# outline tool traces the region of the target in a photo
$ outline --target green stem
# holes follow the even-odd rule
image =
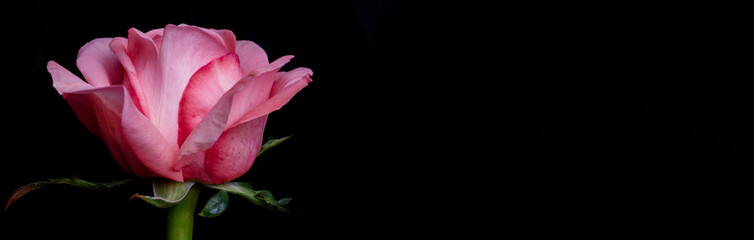
[[[186,195],[183,200],[168,209],[168,219],[167,240],[191,240],[192,238],[194,216],[200,190],[198,186],[193,186]]]

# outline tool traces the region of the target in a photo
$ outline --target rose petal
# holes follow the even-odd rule
[[[124,80],[124,84],[132,95],[140,111],[155,123],[159,120],[158,115],[161,100],[160,96],[163,88],[162,74],[158,64],[159,62],[157,48],[152,39],[136,29],[133,28],[129,30],[128,39],[120,38],[116,38],[110,43],[110,47],[113,53],[117,56],[125,71],[127,76]]]
[[[183,182],[183,176],[180,169],[176,170],[172,167],[176,161],[178,152],[178,148],[176,143],[172,141],[168,141],[149,119],[140,112],[133,103],[129,95],[125,93],[121,123],[123,130],[123,134],[124,138],[131,149],[144,165],[161,176],[176,181]]]
[[[230,127],[232,127],[268,114],[279,109],[286,104],[300,91],[312,81],[310,77],[313,73],[310,69],[304,68],[298,68],[288,72],[279,72],[277,75],[272,87],[269,98],[254,107],[249,109],[237,118],[233,118],[228,122],[231,122]]]
[[[269,64],[269,61],[265,51],[259,46],[255,43],[251,41],[244,40],[240,40],[236,42],[237,46],[236,52],[240,58],[240,62],[242,70],[245,75],[249,74],[253,70],[259,67]]]
[[[53,86],[57,91],[60,94],[79,91],[93,88],[91,85],[85,82],[75,75],[60,65],[53,61],[49,61],[47,65],[47,71],[51,74],[53,81]]]
[[[277,75],[270,94],[272,98],[277,95],[286,88],[290,87],[297,82],[302,82],[307,83],[312,81],[310,77],[313,75],[313,70],[306,68],[300,67],[287,72],[279,72]]]
[[[160,94],[160,101],[154,106],[160,106],[154,115],[157,128],[163,133],[168,140],[178,142],[178,114],[180,102],[184,91],[192,75],[200,68],[214,59],[234,51],[228,49],[224,38],[215,32],[192,26],[181,26],[167,25],[163,33],[162,44],[160,50],[160,64],[162,71],[162,88]]]
[[[123,68],[118,59],[110,49],[109,45],[113,38],[99,38],[91,41],[84,45],[79,51],[76,63],[79,69],[88,83],[95,87],[103,87],[112,85],[121,84],[123,76]]]
[[[69,103],[77,115],[93,114],[92,118],[97,127],[98,136],[103,140],[106,146],[120,167],[126,171],[141,177],[154,177],[159,176],[144,165],[133,152],[130,147],[123,139],[123,132],[121,126],[121,116],[123,107],[124,95],[125,90],[122,86],[116,85],[70,93],[66,93],[66,99]]]
[[[228,51],[234,52],[236,48],[236,42],[235,35],[232,31],[223,29],[219,29],[203,28],[190,25],[181,23],[177,27],[190,27],[199,30],[207,32],[208,34],[215,35],[225,46]],[[173,26],[172,24],[168,26]]]
[[[150,37],[157,47],[158,51],[160,49],[162,41],[162,38],[164,30],[163,28],[159,28],[161,29],[157,29],[151,30],[144,34],[148,37]]]
[[[94,88],[69,71],[55,62],[50,60],[47,65],[48,72],[51,74],[53,81],[53,86],[58,93],[62,95],[73,109],[77,117],[85,126],[92,133],[101,138],[101,134],[99,132],[99,128],[97,124],[96,116],[92,109],[91,104],[85,99],[79,99],[77,98],[69,99],[66,94],[69,93],[92,89]]]
[[[288,56],[284,56],[267,65],[254,69],[249,75],[253,77],[234,97],[233,104],[229,118],[229,123],[234,123],[226,126],[226,129],[235,126],[240,118],[244,116],[244,114],[253,109],[268,99],[275,79],[275,77],[281,67],[290,61],[294,57],[289,55]]]
[[[181,147],[182,152],[187,150],[191,153],[205,150],[211,146],[225,127],[233,93],[228,94],[224,101],[220,98],[243,77],[239,63],[238,56],[234,53],[230,53],[214,60],[198,70],[191,78],[187,86],[180,103],[179,118],[179,143],[183,143]],[[191,141],[184,143],[190,133],[192,136]],[[213,107],[218,109],[212,111],[213,114],[208,114]],[[198,126],[200,122],[205,122],[200,129]],[[207,145],[205,148],[199,145]]]
[[[211,31],[215,32],[222,40],[224,44],[227,51],[232,52],[237,52],[236,47],[237,49],[236,42],[236,37],[234,33],[232,31],[223,29],[217,30],[219,29],[208,29]]]
[[[205,166],[205,158],[206,154],[204,150],[187,156],[184,156],[182,160],[185,164],[182,168],[183,175],[185,181],[193,181],[205,184],[214,184],[214,182],[207,172]]]
[[[221,184],[239,177],[247,172],[252,165],[261,147],[264,128],[268,117],[264,116],[237,126],[230,129],[223,133],[214,146],[206,151],[206,159],[205,166],[207,173],[216,184]]]

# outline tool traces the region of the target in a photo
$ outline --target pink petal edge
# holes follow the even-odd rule
[[[291,100],[294,96],[311,82],[312,71],[306,68],[298,68],[291,72],[285,73],[279,73],[273,85],[270,98],[251,109],[245,112],[242,116],[232,120],[229,126],[232,127],[268,114],[281,108]]]
[[[98,38],[87,43],[80,48],[76,62],[78,68],[88,83],[95,87],[103,87],[113,85],[121,84],[124,70],[117,57],[110,49],[109,45],[113,38]]]
[[[257,68],[269,64],[269,61],[266,53],[260,46],[255,43],[251,41],[245,40],[237,40],[237,46],[236,53],[239,55],[241,67],[244,74],[247,75]]]
[[[278,71],[294,57],[291,55],[280,57],[280,58],[267,65],[259,67],[254,70],[249,74],[252,78],[248,80],[250,82],[240,90],[241,92],[236,95],[233,100],[233,104],[229,118],[229,123],[233,123],[226,126],[226,130],[239,124],[240,124],[239,119],[243,117],[246,113],[260,105],[269,98]]]

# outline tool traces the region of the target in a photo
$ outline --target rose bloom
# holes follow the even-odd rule
[[[145,33],[133,28],[129,30],[127,37],[101,38],[90,41],[79,50],[76,64],[86,82],[52,60],[46,66],[53,79],[53,86],[70,105],[78,118],[90,131],[103,140],[108,149],[122,169],[140,177],[159,177],[181,182],[192,181],[208,184],[219,184],[235,179],[248,171],[260,149],[263,139],[263,133],[268,114],[280,108],[311,81],[312,70],[305,68],[297,68],[287,72],[280,71],[281,67],[290,61],[293,56],[284,56],[270,63],[264,50],[252,41],[237,40],[232,31],[209,29],[186,25],[168,25],[164,28],[152,30]]]

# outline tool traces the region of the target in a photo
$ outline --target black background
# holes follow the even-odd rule
[[[4,137],[0,197],[6,197],[23,184],[52,178],[73,177],[102,182],[130,177],[113,162],[101,141],[87,131],[52,86],[44,65],[52,59],[78,75],[74,62],[78,48],[93,38],[125,36],[131,26],[144,31],[180,23],[233,30],[238,39],[253,40],[264,48],[272,60],[289,53],[297,56],[283,70],[306,66],[314,70],[314,81],[281,110],[270,115],[265,135],[279,137],[297,133],[293,139],[265,153],[239,181],[250,182],[256,189],[268,189],[279,197],[294,197],[289,207],[295,216],[282,216],[258,208],[238,197],[232,197],[229,210],[218,218],[196,218],[194,239],[752,239],[751,161],[754,156],[754,115],[751,73],[740,74],[751,57],[743,46],[746,29],[740,6],[618,3],[610,4],[504,4],[484,2],[323,1],[216,1],[152,3],[131,1],[80,3],[38,1],[4,8],[2,93]],[[150,194],[148,180],[111,192],[94,192],[66,186],[51,186],[28,195],[0,214],[2,239],[164,239],[166,211],[129,198],[135,192]],[[201,205],[212,191],[203,192]]]

